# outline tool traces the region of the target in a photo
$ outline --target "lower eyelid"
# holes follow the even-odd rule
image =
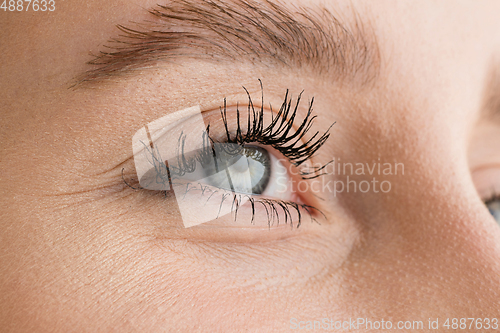
[[[206,228],[234,228],[244,232],[244,230],[275,230],[296,229],[301,222],[301,229],[304,225],[316,224],[315,221],[325,218],[320,211],[303,203],[301,199],[294,195],[291,201],[276,200],[262,195],[260,196],[250,196],[254,204],[254,211],[251,207],[250,200],[246,200],[246,205],[231,209],[229,214],[214,220],[190,227],[186,229],[206,230]],[[131,213],[142,212],[140,219],[149,218],[152,222],[159,223],[162,228],[185,228],[179,208],[179,204],[174,191],[161,191],[141,189],[138,183],[128,171],[122,178],[127,190],[135,192],[133,196],[127,195],[127,200],[134,200]],[[216,205],[220,204],[220,195],[225,194],[229,195],[227,200],[232,200],[233,192],[216,188],[220,192],[219,197],[211,198]],[[298,218],[297,208],[300,210],[301,219]],[[186,196],[186,201],[189,205],[190,196]],[[178,197],[184,193],[177,193]],[[196,195],[195,191],[190,193]]]
[[[312,217],[307,211],[306,206],[299,202],[287,201],[267,197],[262,195],[258,196],[236,193],[229,190],[219,188],[199,183],[186,182],[182,184],[180,183],[173,185],[177,204],[185,228],[193,227],[210,223],[217,225],[249,226],[251,225],[263,227],[277,226],[281,223],[287,224],[291,226],[300,224],[302,218]],[[300,209],[300,214],[296,211]]]
[[[319,213],[312,211],[313,216],[309,216],[305,210],[301,208],[302,220],[300,227],[298,227],[296,213],[292,212],[293,220],[286,223],[283,211],[278,206],[279,222],[276,216],[270,223],[266,209],[257,203],[253,225],[251,221],[251,213],[249,207],[239,210],[236,221],[233,214],[229,214],[220,219],[188,228],[185,228],[182,222],[182,217],[177,206],[175,195],[157,191],[135,191],[134,195],[127,196],[121,205],[125,204],[127,208],[126,218],[135,221],[144,227],[150,235],[159,240],[166,239],[184,239],[195,242],[226,243],[234,244],[238,243],[247,244],[273,242],[280,240],[319,233],[323,227],[312,218],[322,218]]]

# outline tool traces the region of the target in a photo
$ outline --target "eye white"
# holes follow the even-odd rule
[[[262,195],[268,197],[285,201],[290,201],[292,198],[292,183],[289,174],[288,170],[282,162],[276,158],[276,156],[270,153],[270,175],[268,184],[266,188],[262,193]]]

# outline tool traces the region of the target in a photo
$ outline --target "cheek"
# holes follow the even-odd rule
[[[254,325],[256,330],[276,316],[276,309],[287,309],[287,304],[294,304],[299,308],[317,308],[329,298],[327,293],[302,306],[302,299],[331,284],[331,278],[348,254],[354,235],[349,233],[349,221],[339,221],[333,226],[312,224],[308,232],[280,240],[275,238],[255,244],[200,241],[178,237],[159,227],[163,223],[151,224],[143,219],[139,209],[137,217],[124,214],[123,202],[118,199],[86,200],[72,196],[30,203],[34,208],[16,215],[9,237],[14,243],[3,243],[16,248],[9,256],[1,257],[5,267],[9,267],[8,276],[2,276],[3,298],[11,309],[3,314],[11,313],[21,322],[28,322],[39,330],[52,329],[60,323],[64,330],[128,330],[130,324],[148,331],[156,331],[179,324],[183,327],[198,327],[202,324],[215,330],[234,325]],[[71,206],[60,205],[64,201],[73,202]],[[46,209],[34,209],[43,205]]]
[[[360,233],[360,240],[354,247],[345,266],[345,274],[341,283],[348,296],[347,306],[355,313],[363,312],[367,316],[382,318],[389,313],[396,318],[416,318],[416,313],[422,314],[422,318],[468,313],[495,315],[495,306],[500,288],[496,275],[500,269],[500,230],[494,222],[476,192],[471,177],[463,133],[457,133],[455,126],[463,129],[463,119],[451,116],[451,112],[434,116],[430,111],[418,113],[403,109],[400,114],[385,114],[380,125],[370,117],[371,113],[360,118],[361,125],[355,129],[354,138],[360,137],[360,143],[352,144],[352,149],[339,148],[336,157],[342,165],[333,178],[344,185],[344,191],[336,196],[342,208],[347,211]],[[364,181],[371,183],[373,178],[389,181],[392,187],[388,193],[375,193],[372,186],[366,194],[359,191],[359,184]],[[378,162],[383,163],[403,163],[404,173],[383,175],[378,173]],[[365,170],[359,174],[355,173],[357,163],[365,164]],[[343,163],[352,163],[353,173],[349,166],[343,171]],[[375,167],[375,172],[369,173],[366,165]],[[349,193],[346,185],[352,181]],[[352,191],[356,184],[358,191]],[[401,308],[395,304],[405,304]]]

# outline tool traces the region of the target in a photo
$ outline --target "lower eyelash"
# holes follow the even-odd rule
[[[271,199],[260,199],[254,202],[259,203],[263,205],[266,210],[268,217],[268,226],[270,227],[274,221],[274,216],[276,216],[277,224],[279,226],[279,215],[276,206],[282,209],[285,215],[285,225],[290,219],[290,225],[293,229],[293,224],[292,219],[291,210],[295,210],[298,215],[297,228],[301,226],[302,218],[301,209],[303,209],[307,215],[309,215],[311,222],[315,222],[319,224],[316,218],[313,217],[312,211],[316,211],[326,218],[324,214],[318,209],[312,206],[304,204],[299,204],[294,202]],[[267,206],[273,211],[274,215],[268,212]]]
[[[251,205],[252,213],[251,223],[254,224],[255,212],[256,206],[260,204],[265,209],[268,221],[268,227],[274,226],[274,222],[278,226],[280,222],[280,209],[284,215],[284,223],[289,224],[293,229],[293,221],[292,212],[295,211],[298,217],[297,224],[297,228],[299,228],[302,222],[302,217],[303,213],[307,214],[312,222],[319,223],[313,215],[314,211],[326,218],[324,214],[318,209],[312,206],[289,201],[264,198],[257,199],[251,195],[237,193],[219,189],[209,195],[208,201],[210,197],[219,191],[224,192],[222,195],[221,205],[232,196],[232,203],[231,214],[234,214],[234,220],[236,221],[239,209],[244,198],[246,198]],[[194,189],[201,190],[203,196],[206,190],[209,186],[199,183],[193,186],[194,183],[187,183],[185,195]],[[168,191],[163,191],[166,197],[168,195]]]
[[[290,227],[293,228],[293,223],[292,212],[295,211],[298,217],[297,222],[297,228],[299,228],[302,222],[303,215],[301,211],[309,216],[311,221],[320,224],[318,220],[314,216],[314,212],[326,218],[323,212],[315,207],[309,205],[296,203],[296,202],[265,198],[257,199],[249,195],[232,192],[218,189],[226,192],[221,201],[221,206],[229,195],[232,195],[232,208],[231,212],[234,216],[235,221],[236,221],[240,204],[243,200],[243,197],[247,198],[252,210],[251,223],[254,224],[255,214],[255,208],[259,203],[265,209],[268,221],[268,227],[274,226],[275,221],[278,226],[280,222],[280,209],[284,215],[284,223],[287,224],[290,220]],[[162,195],[164,199],[175,199],[175,197],[172,190],[168,191],[165,190],[161,191],[153,191]],[[125,179],[123,167],[121,177],[126,186],[134,190],[147,190],[139,186],[135,187],[133,186]],[[185,195],[194,187],[189,187],[194,183],[188,183],[187,182]],[[198,184],[202,190],[203,195],[205,191],[203,187],[209,187],[198,182]],[[210,196],[216,193],[219,190],[215,190]],[[129,181],[135,182],[134,178]]]

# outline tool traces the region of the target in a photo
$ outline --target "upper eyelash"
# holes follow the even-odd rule
[[[231,137],[231,132],[228,128],[226,99],[224,99],[224,105],[220,109],[221,116],[225,127],[227,142],[241,144],[256,142],[273,147],[286,157],[294,166],[298,167],[313,156],[317,151],[326,141],[331,136],[329,132],[333,124],[320,136],[318,131],[304,143],[303,139],[311,128],[317,116],[312,114],[314,98],[311,99],[306,115],[296,130],[294,130],[294,124],[303,91],[300,93],[292,111],[292,99],[287,88],[282,104],[278,113],[274,116],[271,105],[271,122],[268,126],[264,126],[264,98],[262,82],[259,80],[261,84],[261,90],[262,100],[261,107],[256,111],[250,94],[247,89],[243,87],[248,97],[248,105],[247,128],[243,135],[239,106],[237,106],[236,113],[237,121],[235,134]]]
[[[271,105],[271,123],[264,127],[264,98],[262,82],[258,80],[261,84],[261,94],[262,102],[261,107],[256,110],[250,94],[247,89],[243,86],[248,98],[248,115],[246,123],[246,130],[242,129],[242,123],[238,104],[236,110],[236,129],[233,135],[228,125],[227,106],[225,97],[220,112],[226,134],[226,141],[222,143],[236,144],[241,147],[247,143],[259,143],[272,147],[278,151],[296,167],[301,166],[314,155],[321,146],[331,137],[329,132],[334,123],[320,136],[318,131],[304,143],[304,138],[311,128],[317,115],[312,116],[314,97],[310,101],[307,113],[296,130],[294,130],[294,124],[303,91],[296,99],[295,105],[292,110],[292,98],[287,88],[282,104],[278,113],[274,116]],[[172,167],[172,175],[182,176],[186,173],[193,172],[197,161],[203,166],[205,161],[209,161],[209,156],[215,153],[215,141],[210,135],[210,124],[208,124],[202,138],[203,146],[198,155],[188,159],[184,151],[184,146],[187,134],[181,133],[178,143],[177,167]],[[323,171],[330,162],[322,166],[302,168],[298,174],[304,179],[311,179],[323,175]],[[218,142],[217,147],[225,150],[225,146]],[[227,145],[228,149],[233,149],[234,145]]]
[[[486,205],[490,203],[495,201],[500,200],[500,194],[494,191],[493,191],[487,198],[482,200],[484,203]]]

